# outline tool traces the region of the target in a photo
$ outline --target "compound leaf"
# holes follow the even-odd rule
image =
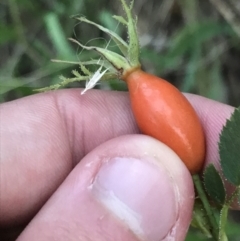
[[[228,119],[225,126],[224,126],[220,135],[219,149],[220,157],[220,161],[223,173],[226,179],[233,184],[239,187],[240,183],[240,107],[239,107],[234,110],[234,111],[232,115],[229,120]]]
[[[204,182],[205,188],[210,197],[216,202],[220,204],[224,204],[226,196],[226,194],[223,182],[221,177],[219,173],[213,164],[209,164],[205,170],[204,175]]]

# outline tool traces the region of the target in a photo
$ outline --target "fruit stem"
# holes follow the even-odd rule
[[[214,238],[216,239],[214,240],[219,240],[218,235],[218,225],[212,209],[209,203],[207,196],[205,192],[205,190],[201,181],[199,174],[195,174],[192,176],[194,184],[200,199],[201,199],[204,208],[207,214],[212,230],[211,229]]]

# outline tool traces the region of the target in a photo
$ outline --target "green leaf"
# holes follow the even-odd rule
[[[133,18],[131,10],[132,10],[133,2],[131,3],[129,7],[127,5],[125,0],[121,0],[124,11],[126,13],[127,19],[127,25],[129,41],[128,55],[129,61],[133,66],[138,66],[140,65],[139,61],[139,57],[140,49],[138,36],[137,31],[137,19],[135,19]]]
[[[225,126],[224,126],[220,135],[219,149],[220,157],[220,161],[224,176],[228,181],[237,186],[239,186],[240,184],[240,129],[240,107],[239,107],[234,110],[234,111],[230,119],[228,120],[227,121]]]
[[[0,43],[1,45],[11,41],[17,39],[17,35],[15,30],[14,30],[13,26],[9,25],[5,25],[1,23],[0,24]]]
[[[186,69],[186,73],[183,83],[182,81],[182,85],[180,88],[182,92],[190,92],[194,86],[196,81],[196,74],[199,68],[199,62],[201,57],[201,53],[202,49],[201,50],[201,45],[196,44],[196,45],[195,49],[194,47],[190,55],[190,60],[187,65]]]
[[[204,175],[204,184],[207,192],[212,199],[216,202],[220,204],[222,204],[225,202],[226,194],[224,186],[222,179],[220,175],[213,164],[209,164],[205,170]]]
[[[48,13],[45,17],[44,19],[45,21],[48,34],[52,42],[58,53],[58,55],[65,57],[69,57],[74,55],[74,53],[65,35],[60,23],[58,16],[54,13]]]
[[[207,84],[206,82],[206,94],[205,96],[211,99],[221,102],[226,102],[227,90],[225,85],[224,78],[222,74],[222,70],[221,61],[220,63],[219,59],[216,59],[213,64],[212,68],[209,71],[209,79]],[[220,51],[221,50],[216,49],[216,51]]]
[[[228,221],[226,225],[226,231],[228,236],[230,240],[238,240],[240,236],[240,233],[239,222],[237,222],[231,219],[228,219]]]
[[[206,41],[211,39],[219,35],[223,35],[223,34],[232,36],[233,34],[231,27],[227,24],[211,21],[206,21],[208,22],[200,22],[189,25],[177,32],[171,43],[171,50],[170,48],[168,55],[178,57],[188,52],[192,51],[193,48],[195,48],[196,44],[202,44]]]

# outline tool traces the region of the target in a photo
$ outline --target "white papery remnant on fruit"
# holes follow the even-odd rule
[[[94,88],[98,81],[100,81],[102,77],[108,70],[109,69],[105,69],[101,74],[102,67],[104,66],[100,66],[100,67],[93,75],[90,79],[89,81],[86,81],[86,85],[84,90],[81,93],[82,96],[86,91],[91,89]]]

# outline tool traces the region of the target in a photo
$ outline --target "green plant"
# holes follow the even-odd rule
[[[121,55],[107,49],[94,46],[87,46],[72,38],[69,39],[84,49],[97,52],[102,58],[88,61],[79,62],[81,73],[76,70],[72,71],[74,78],[61,77],[62,82],[45,88],[39,89],[39,91],[46,91],[59,88],[73,82],[87,80],[86,86],[82,93],[83,94],[88,90],[94,87],[99,80],[107,80],[113,78],[120,78],[127,82],[129,88],[133,111],[138,124],[141,130],[145,133],[156,138],[170,146],[181,158],[193,175],[193,180],[198,195],[194,211],[194,215],[193,225],[203,231],[207,236],[217,240],[223,241],[228,240],[225,230],[229,208],[240,195],[240,157],[237,149],[240,145],[240,137],[236,136],[240,122],[240,108],[235,110],[230,120],[228,121],[221,134],[219,147],[221,167],[222,167],[224,178],[236,186],[235,190],[228,198],[226,195],[222,178],[219,173],[213,165],[209,165],[204,172],[203,183],[198,173],[201,169],[204,159],[204,138],[200,124],[193,109],[183,95],[171,85],[161,79],[145,73],[140,69],[139,54],[139,45],[136,27],[136,20],[133,19],[131,12],[133,6],[132,4],[128,7],[124,0],[121,0],[127,19],[120,16],[113,17],[128,28],[129,42],[126,42],[112,31],[87,19],[82,17],[77,19],[96,27],[105,33],[108,34],[120,49]],[[171,132],[171,127],[182,131],[185,137],[194,137],[186,140],[180,138],[173,132]],[[166,127],[167,133],[163,132],[158,135],[157,129],[160,124]],[[96,65],[98,68],[95,72],[91,72],[86,66]],[[166,113],[170,113],[166,108],[170,108],[171,113],[176,113],[176,116],[170,115],[171,120]],[[202,35],[199,36],[193,43],[194,48],[197,42]],[[178,143],[179,149],[171,143]],[[170,135],[171,142],[165,137]],[[55,61],[61,62],[72,63],[67,61]],[[178,49],[184,51],[183,47]],[[190,146],[185,144],[190,142]],[[188,153],[190,149],[192,153]]]

